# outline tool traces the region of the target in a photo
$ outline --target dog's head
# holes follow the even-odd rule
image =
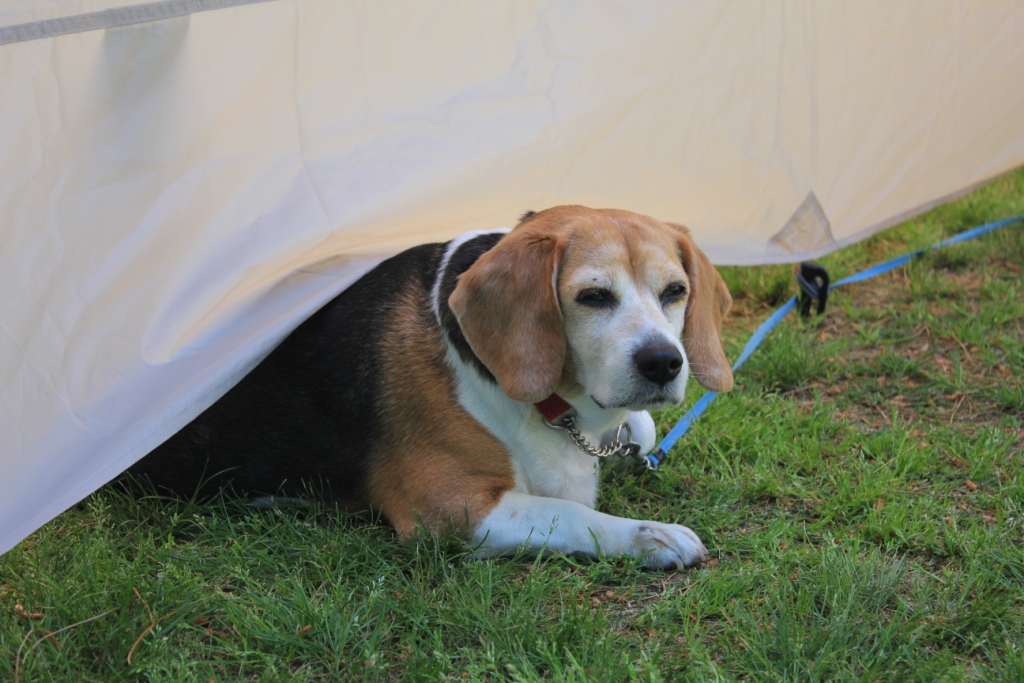
[[[448,301],[469,344],[509,397],[524,402],[539,402],[555,391],[568,397],[585,393],[601,407],[639,409],[681,401],[689,373],[704,387],[714,391],[730,390],[734,380],[720,341],[721,322],[732,302],[725,284],[704,253],[694,245],[686,228],[628,212],[563,205],[529,216],[463,274]]]

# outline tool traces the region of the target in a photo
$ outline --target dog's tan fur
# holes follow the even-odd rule
[[[398,300],[381,352],[385,383],[380,409],[385,418],[383,438],[371,458],[367,502],[382,512],[403,536],[413,533],[418,523],[435,532],[454,530],[467,538],[472,532],[470,520],[484,519],[503,494],[515,485],[508,454],[496,438],[462,409],[458,402],[453,372],[445,362],[445,345],[423,290],[411,288]],[[430,420],[409,418],[429,414]]]

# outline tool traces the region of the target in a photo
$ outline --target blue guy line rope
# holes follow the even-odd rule
[[[892,270],[908,263],[914,258],[928,251],[973,239],[987,233],[1024,220],[1024,216],[1016,216],[977,227],[927,247],[912,251],[849,276],[834,283],[829,287],[829,291],[840,286],[862,281]],[[645,456],[649,469],[656,469],[663,461],[670,450],[704,412],[717,396],[717,392],[707,392],[698,400],[661,442],[655,450]],[[797,297],[792,297],[771,315],[752,335],[732,368],[734,372],[749,358],[773,328],[792,310],[796,307]]]

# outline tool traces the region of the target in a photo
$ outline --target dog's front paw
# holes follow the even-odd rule
[[[646,454],[650,452],[655,448],[656,440],[656,425],[650,413],[646,411],[629,412],[628,421],[632,434],[632,440],[641,446],[640,454]]]
[[[637,456],[642,456],[650,452],[654,449],[656,441],[656,427],[653,419],[647,411],[629,412],[627,419],[631,441],[639,445]],[[636,466],[639,461],[634,457],[624,457],[616,455],[602,460],[613,472],[621,472]],[[619,436],[619,427],[614,427],[603,434],[600,442],[602,446],[606,446]]]
[[[707,551],[700,539],[694,532],[685,526],[647,521],[637,522],[633,537],[634,555],[642,557],[644,565],[651,568],[673,568],[680,569],[704,561],[707,557]]]

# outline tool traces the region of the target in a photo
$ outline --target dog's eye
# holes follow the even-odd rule
[[[672,283],[666,287],[661,296],[662,302],[666,304],[677,300],[683,297],[686,293],[686,287],[679,283]]]
[[[610,290],[601,288],[593,288],[581,291],[576,298],[576,302],[582,305],[597,308],[609,308],[616,305],[616,300],[613,293]]]

